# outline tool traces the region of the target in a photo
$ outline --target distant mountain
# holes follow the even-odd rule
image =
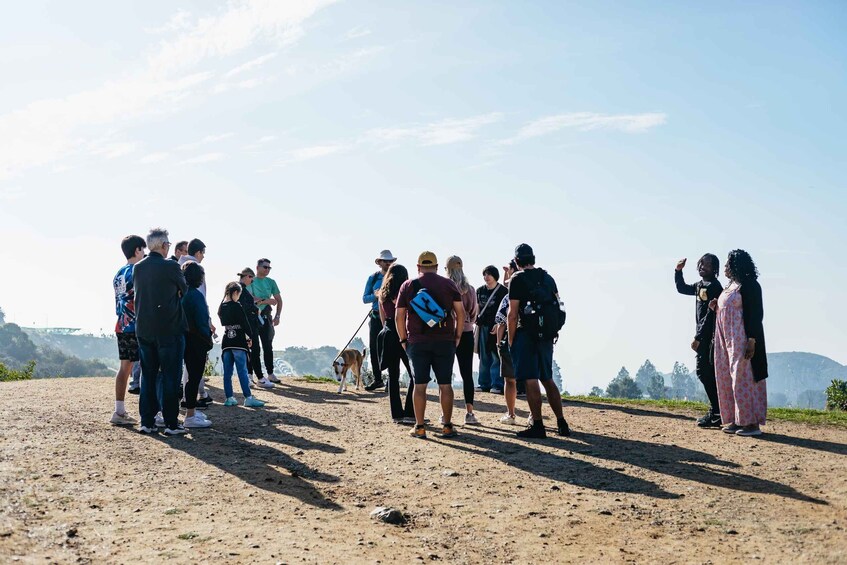
[[[847,380],[847,367],[827,357],[813,353],[801,352],[781,352],[768,354],[769,375],[768,382],[768,388],[769,394],[778,393],[786,394],[790,401],[795,401],[799,395],[807,391],[824,391],[833,379]]]

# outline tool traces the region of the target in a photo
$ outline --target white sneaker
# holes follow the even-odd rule
[[[202,416],[198,417],[197,414],[203,414],[196,411],[195,416],[185,418],[183,425],[186,428],[204,428],[209,427],[213,424],[210,420],[206,419]]]
[[[114,425],[134,425],[138,422],[136,420],[125,413],[121,414],[114,412],[109,422]]]
[[[507,414],[500,418],[500,423],[511,425],[517,425],[516,417]]]
[[[161,412],[160,412],[156,414],[155,419],[155,425],[160,428],[166,427],[165,426],[165,422],[163,416]]]
[[[467,425],[479,425],[480,423],[477,419],[474,413],[467,413],[466,411],[464,418],[464,424]]]
[[[276,377],[275,374],[272,373],[267,376],[267,380],[268,380],[273,383],[277,384],[281,383],[281,380]]]
[[[265,377],[259,381],[257,386],[268,389],[272,389],[276,386]]]

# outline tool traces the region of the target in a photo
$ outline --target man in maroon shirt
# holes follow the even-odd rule
[[[426,395],[427,385],[431,379],[430,372],[434,372],[440,391],[440,400],[443,416],[443,425],[441,437],[453,437],[457,435],[451,422],[453,403],[452,372],[456,348],[462,336],[464,313],[459,290],[453,281],[437,274],[438,264],[434,253],[426,251],[420,254],[418,261],[418,280],[406,280],[401,287],[397,299],[395,317],[398,336],[410,360],[415,384],[414,405],[416,425],[411,434],[415,438],[426,439],[425,421]],[[442,321],[430,327],[419,317],[410,303],[418,293],[425,291],[448,314]]]

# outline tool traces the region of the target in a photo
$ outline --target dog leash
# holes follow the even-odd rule
[[[338,353],[334,359],[333,363],[340,358],[341,354],[350,344],[354,340],[365,323],[371,315],[371,312],[369,311],[353,335],[347,343]]]

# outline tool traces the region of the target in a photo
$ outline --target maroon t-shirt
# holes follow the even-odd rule
[[[396,310],[395,302],[391,300],[386,301],[380,301],[379,304],[380,309],[381,309],[385,319],[393,319],[395,316],[395,308]]]
[[[396,304],[396,308],[406,308],[406,329],[409,343],[425,343],[456,340],[455,319],[451,313],[448,317],[444,326],[430,328],[426,326],[410,305],[410,301],[415,295],[413,280],[407,280],[401,285]],[[461,294],[453,281],[432,272],[428,272],[418,277],[421,284],[438,304],[450,313],[454,302],[461,302]]]

